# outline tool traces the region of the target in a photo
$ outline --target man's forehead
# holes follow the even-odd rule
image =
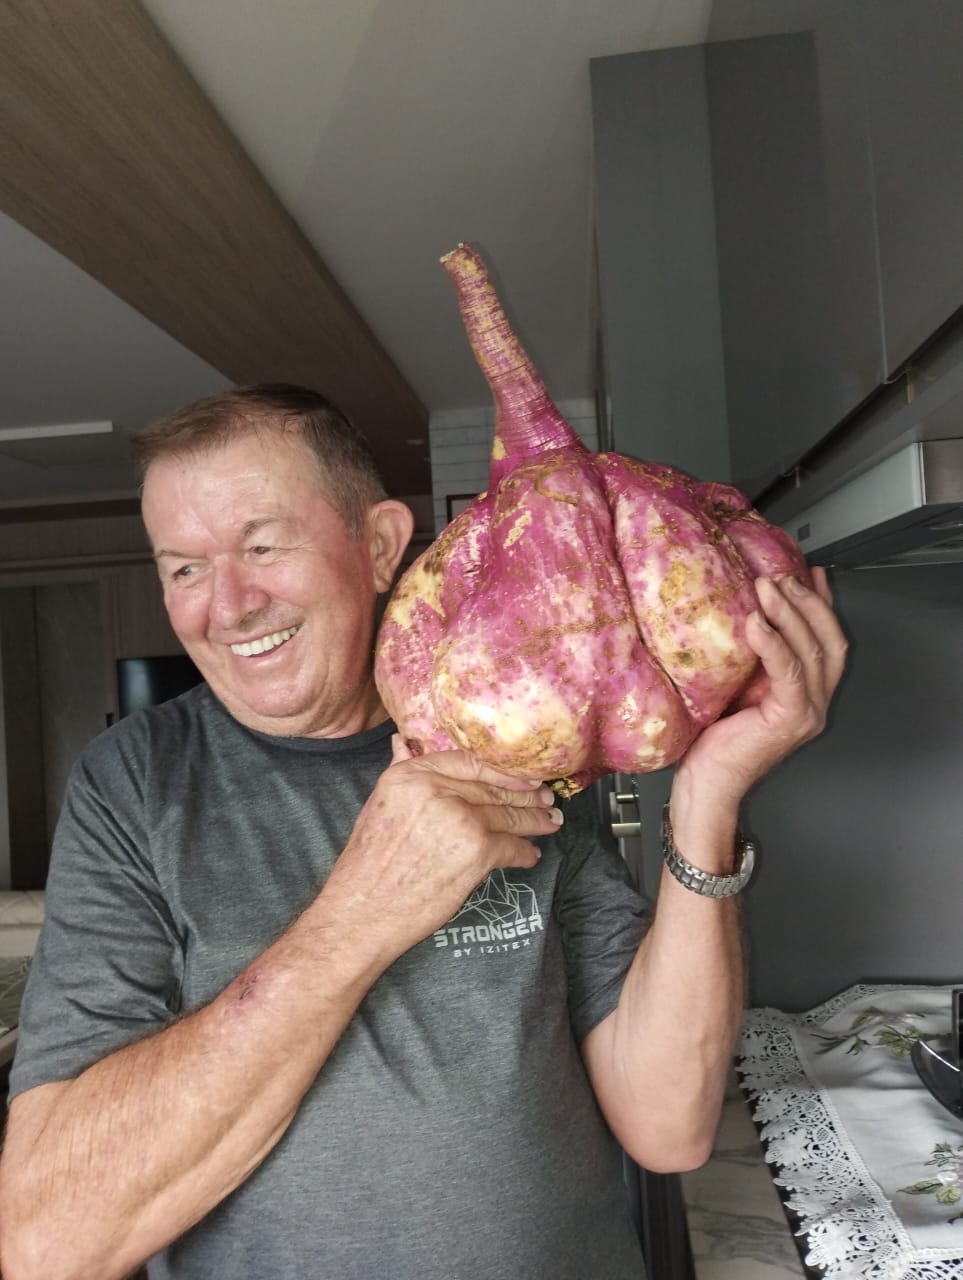
[[[261,532],[278,538],[299,540],[320,529],[327,529],[331,520],[343,525],[343,517],[316,476],[296,457],[294,465],[279,463],[275,457],[271,466],[262,466],[258,460],[226,448],[206,459],[160,458],[146,475],[142,499],[142,515],[156,555],[197,555],[206,547],[208,552],[239,546]]]

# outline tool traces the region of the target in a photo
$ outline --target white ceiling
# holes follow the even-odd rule
[[[608,0],[598,8],[577,0],[191,0],[142,0],[143,6],[281,199],[429,410],[488,404],[488,393],[474,365],[439,257],[462,239],[478,242],[490,262],[505,301],[553,395],[559,400],[592,396],[592,232],[590,58],[702,41],[707,35],[713,0]],[[228,385],[222,376],[26,231],[0,214],[0,427],[107,419],[115,424],[114,437],[0,447],[0,503],[131,490],[125,455],[128,434],[171,407]]]

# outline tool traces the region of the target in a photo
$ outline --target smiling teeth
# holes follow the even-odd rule
[[[257,655],[271,650],[281,645],[295,635],[299,628],[295,627],[268,635],[254,641],[246,643],[232,644],[230,648],[234,654],[245,657]]]

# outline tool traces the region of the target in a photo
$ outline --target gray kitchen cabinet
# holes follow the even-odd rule
[[[734,483],[754,497],[792,466],[878,385],[881,370],[871,198],[868,167],[846,162],[854,155],[865,157],[863,114],[847,110],[852,86],[831,59],[823,76],[824,47],[841,48],[822,30],[716,43],[707,50],[708,96],[730,455]]]
[[[727,480],[729,468],[707,109],[704,45],[599,59],[591,63],[600,311],[614,449],[639,459],[674,465],[702,479]]]
[[[956,0],[861,0],[865,88],[877,223],[881,317],[887,376],[897,371],[963,303],[963,6]]]
[[[601,317],[615,446],[620,451],[673,463],[699,477],[728,478],[756,500],[867,407],[963,303],[963,249],[959,229],[963,195],[960,126],[963,121],[963,5],[953,0],[773,0],[763,7],[744,0],[720,0],[707,44],[597,60],[592,65]]]
[[[801,462],[905,366],[963,304],[963,145],[959,139],[963,117],[963,9],[957,0],[811,0],[804,4],[769,6],[770,25],[780,10],[808,30],[711,44],[707,65],[730,450],[734,482],[754,497]]]
[[[851,73],[857,26],[847,5],[843,17],[824,0],[805,6],[812,29],[596,60],[592,67],[600,300],[615,449],[672,464],[701,478],[730,479],[753,497],[774,481],[878,386],[882,372],[871,181],[867,162],[866,120]]]
[[[828,236],[831,301],[831,326],[833,398],[834,411],[796,442],[794,462],[874,393],[885,377],[880,322],[874,190],[864,85],[858,69],[865,45],[862,0],[823,0],[807,6],[812,22],[820,112],[820,147],[825,218]]]

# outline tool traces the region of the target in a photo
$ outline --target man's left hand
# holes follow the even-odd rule
[[[755,783],[800,746],[819,734],[825,726],[829,704],[843,674],[848,643],[832,608],[832,600],[824,569],[814,568],[812,590],[790,576],[774,580],[763,577],[755,582],[761,609],[746,622],[746,638],[761,660],[768,682],[758,702],[729,714],[702,731],[678,766],[673,794],[684,789],[737,803]]]

